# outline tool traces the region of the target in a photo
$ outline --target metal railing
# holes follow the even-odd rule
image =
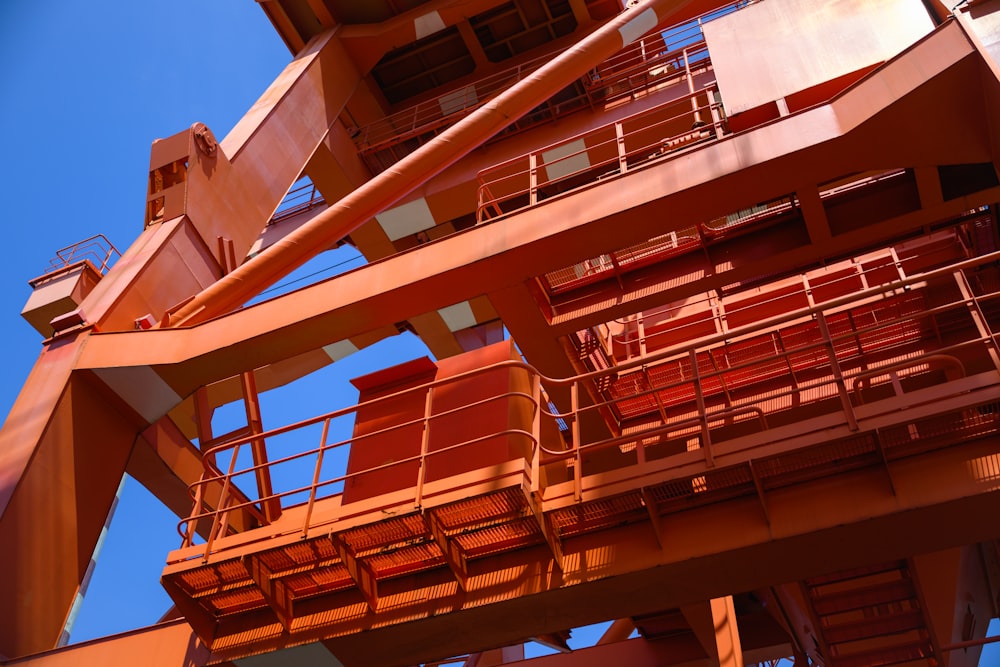
[[[727,131],[720,104],[715,101],[715,83],[703,90],[691,92],[667,103],[492,166],[478,174],[479,190],[476,220],[481,223],[493,218],[536,205],[543,200],[570,190],[623,174],[656,161],[675,157],[685,149],[701,143],[720,139]]]
[[[281,510],[304,503],[303,535],[308,531],[316,502],[340,493],[346,484],[374,473],[395,470],[402,476],[415,464],[417,469],[412,481],[414,507],[421,507],[427,497],[424,489],[428,464],[436,459],[466,453],[478,444],[513,439],[527,443],[525,456],[530,459],[538,448],[537,433],[530,428],[537,414],[540,387],[531,368],[521,361],[507,361],[394,393],[259,434],[245,435],[211,447],[203,455],[205,474],[190,489],[194,502],[192,514],[177,526],[186,546],[193,544],[198,523],[207,519],[212,523],[206,538],[205,555],[211,553],[214,541],[227,533],[230,513],[244,510],[258,518],[263,515],[256,508],[277,502]],[[432,428],[443,420],[461,419],[477,408],[504,402],[504,415],[511,402],[526,401],[529,407],[522,424],[499,430],[488,430],[460,442],[434,448]],[[417,454],[352,473],[324,474],[324,466],[330,456],[346,446],[358,447],[385,437],[412,437],[414,428],[420,430],[420,450]],[[523,373],[524,387],[534,386],[533,393],[510,390],[453,408],[441,410],[434,405],[434,394],[446,387],[469,381],[487,374],[502,372]],[[414,397],[421,396],[422,415],[372,431],[328,443],[334,423],[348,424],[360,413]],[[273,440],[288,434],[297,434],[318,425],[321,432],[316,446],[303,451],[294,451],[273,460],[241,466],[239,453],[248,451],[253,444],[270,442],[269,451],[274,452]],[[282,469],[301,474],[305,470],[311,471],[311,482],[259,497],[251,491],[257,486],[252,483],[240,489],[240,501],[234,492],[240,478],[252,480],[264,472],[275,481]],[[207,507],[209,487],[222,488],[212,508]],[[220,457],[228,457],[228,463],[219,464]],[[351,515],[346,508],[340,518]]]
[[[791,216],[800,215],[798,197],[793,193],[762,202],[707,221],[698,222],[634,244],[548,272],[541,277],[542,286],[551,297],[613,277],[621,284],[628,273],[673,257],[698,251],[713,243],[748,230],[779,223]],[[891,170],[846,180],[836,186],[821,190],[820,197],[825,200],[847,195],[862,188],[895,179],[908,177],[906,170]]]
[[[759,318],[762,312],[775,312],[808,305],[861,290],[934,267],[934,252],[945,246],[952,246],[952,252],[968,257],[968,250],[954,231],[935,233],[926,243],[910,244],[909,256],[901,258],[896,246],[872,252],[810,272],[771,283],[748,295],[740,292],[725,296],[710,293],[689,297],[676,304],[669,304],[636,314],[627,319],[616,321],[618,329],[604,334],[593,332],[601,341],[604,354],[615,360],[643,356],[679,340],[705,335],[706,331],[721,332]],[[619,258],[617,265],[626,264]]]
[[[585,455],[609,447],[636,451],[638,465],[646,462],[647,450],[672,442],[700,452],[708,469],[714,466],[713,445],[724,440],[770,429],[769,416],[801,408],[811,419],[822,415],[840,417],[822,422],[824,430],[838,423],[853,432],[859,430],[858,406],[937,383],[925,374],[944,369],[948,382],[968,371],[1000,373],[1000,351],[987,311],[1000,316],[1000,290],[975,294],[965,271],[1000,260],[1000,253],[993,253],[773,316],[621,364],[563,381],[570,384],[571,405],[565,413],[542,412],[569,425],[566,450],[555,450],[542,446],[541,453],[572,462],[576,501],[585,493]],[[711,364],[714,353],[727,351],[734,341],[753,341],[755,336],[807,326],[811,334],[798,343],[758,353],[720,367]],[[953,296],[892,313],[860,326],[850,320],[851,308],[865,307],[926,289],[929,283]],[[579,426],[589,413],[617,418],[620,424],[646,416],[645,422],[588,442]],[[911,403],[905,407],[915,413],[933,413],[934,404],[951,394],[939,390],[928,404]],[[607,387],[591,405],[583,405],[584,387]],[[900,384],[901,377],[912,381],[908,388]],[[641,409],[622,409],[639,401]],[[799,430],[793,436],[799,438],[809,433]],[[967,388],[958,387],[955,394],[967,393]],[[656,374],[657,368],[675,371]],[[762,437],[761,446],[773,443]],[[867,399],[862,392],[874,390]],[[900,422],[909,418],[899,412]]]
[[[98,234],[58,250],[55,257],[50,260],[46,274],[52,273],[74,264],[85,261],[90,263],[97,272],[104,276],[121,254],[117,248],[102,234]]]
[[[564,94],[559,95],[556,105],[568,112],[600,103],[607,103],[663,84],[672,80],[682,81],[685,74],[692,70],[703,71],[711,65],[701,28],[705,23],[750,4],[747,0],[737,0],[722,7],[638,40],[626,47],[586,74],[579,82],[581,91],[573,94],[571,100]],[[552,59],[554,54],[548,53],[467,84],[444,94],[423,101],[358,128],[354,136],[355,143],[362,155],[370,155],[409,141],[419,144],[472,112]],[[587,104],[577,104],[583,98]],[[531,124],[530,117],[525,122]]]
[[[267,224],[271,225],[279,223],[301,213],[326,205],[325,200],[314,184],[307,180],[303,184],[294,186],[285,196]]]
[[[354,140],[360,151],[366,152],[378,150],[387,145],[401,142],[425,133],[432,132],[456,122],[484,104],[489,99],[539,68],[551,59],[552,54],[546,54],[478,80],[458,89],[437,97],[423,101],[411,107],[392,114],[359,128]]]
[[[549,465],[569,471],[575,503],[605,483],[606,474],[588,475],[588,457],[611,447],[635,457],[622,459],[626,474],[619,481],[644,477],[647,463],[675,460],[686,466],[699,459],[706,474],[715,467],[715,449],[721,442],[742,442],[747,456],[765,455],[785,441],[825,443],[837,427],[847,436],[861,434],[863,424],[875,418],[904,428],[892,438],[918,440],[947,399],[976,401],[969,381],[1000,383],[1000,350],[992,322],[1000,319],[1000,292],[994,279],[979,287],[968,273],[1000,261],[1000,251],[796,308],[604,369],[564,379],[547,378],[525,363],[511,360],[401,391],[257,435],[237,438],[209,449],[204,455],[205,475],[190,488],[195,501],[192,514],[178,525],[186,547],[193,546],[198,523],[210,522],[205,543],[182,558],[210,558],[217,542],[227,535],[230,513],[243,510],[260,518],[258,508],[274,501],[301,511],[281,518],[283,529],[307,535],[316,526],[365,515],[373,521],[405,504],[418,511],[448,484],[428,490],[427,470],[437,460],[462,458],[476,481],[463,480],[464,489],[486,481],[494,488],[517,485],[540,498],[544,495],[541,470]],[[419,443],[418,453],[351,473],[326,468],[332,455],[385,437]],[[470,410],[493,404],[518,405],[520,417],[500,428],[484,427],[442,447],[435,446],[435,427],[444,419],[477,422]],[[435,396],[446,387],[501,371],[518,380],[493,395],[445,410],[435,408]],[[400,404],[423,408],[384,428],[329,442],[336,422],[364,411]],[[318,519],[314,512],[321,502],[342,495],[344,486],[366,475],[392,470],[403,482],[394,491],[362,503],[327,503]],[[320,430],[318,444],[304,451],[292,450],[269,462],[247,465],[239,459],[252,442],[267,442],[272,454],[278,439],[293,434],[298,447],[309,428]],[[519,443],[524,463],[498,471],[483,470],[472,453],[478,444],[500,440]],[[284,466],[294,470],[298,484],[258,499],[248,492],[261,470],[275,476]],[[557,410],[548,397],[569,394],[568,404]],[[593,417],[606,425],[606,430],[583,428]],[[207,488],[222,489],[209,508]],[[785,343],[774,345],[774,331]]]

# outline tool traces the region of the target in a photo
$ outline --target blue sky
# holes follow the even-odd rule
[[[174,0],[164,3],[105,0],[87,3],[50,0],[4,0],[0,5],[0,112],[5,148],[0,178],[6,247],[0,308],[8,357],[0,389],[0,412],[6,414],[35,358],[42,338],[18,316],[31,290],[26,281],[42,273],[57,249],[101,232],[124,251],[142,230],[150,144],[156,138],[169,136],[200,120],[222,138],[292,58],[258,5],[251,0]]]
[[[292,58],[260,8],[253,0],[172,0],[166,3],[107,0],[86,3],[49,0],[5,0],[0,3],[0,124],[4,129],[4,153],[0,179],[6,247],[0,307],[7,356],[0,386],[0,413],[6,415],[37,356],[42,338],[18,315],[31,290],[26,281],[43,273],[55,250],[101,232],[124,251],[142,230],[150,144],[156,138],[169,136],[200,120],[222,138]],[[157,580],[168,550],[179,546],[173,517],[130,479],[72,638],[73,642],[155,622],[170,605]]]

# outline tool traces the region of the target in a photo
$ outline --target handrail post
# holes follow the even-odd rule
[[[190,547],[193,543],[194,536],[196,529],[198,518],[203,509],[203,502],[205,483],[205,473],[202,473],[195,495],[193,508],[188,520],[184,537],[182,548]]]
[[[720,111],[720,105],[716,100],[716,92],[717,88],[714,84],[705,90],[711,99],[709,107],[712,118],[713,128],[717,139],[722,139],[723,135],[722,118]]]
[[[582,498],[582,465],[581,442],[580,417],[579,410],[580,406],[579,397],[579,380],[574,380],[570,386],[571,400],[571,408],[572,420],[571,425],[572,445],[574,453],[574,498],[578,503]]]
[[[480,176],[476,178],[479,182],[477,190],[476,224],[481,224],[484,220],[484,201],[485,191],[484,193],[485,184]]]
[[[845,380],[838,360],[833,342],[824,313],[820,311],[815,314],[818,326],[826,348],[832,371],[848,425],[851,431],[857,431],[859,427],[847,389]]]
[[[966,304],[967,308],[981,338],[989,340],[991,344],[989,351],[990,357],[996,369],[1000,372],[1000,350],[997,339],[988,323],[977,298],[974,293],[963,270],[955,270],[953,275],[961,295]]]
[[[685,70],[685,76],[691,98],[690,100],[693,114],[694,122],[693,127],[703,124],[697,100],[696,93],[690,66],[687,46],[682,51]]]
[[[302,534],[303,539],[308,536],[308,529],[316,498],[318,484],[323,462],[329,430],[330,418],[324,419],[320,444],[317,455],[317,459],[312,482],[310,489],[310,494],[303,523]]]
[[[420,509],[422,505],[423,491],[424,483],[426,475],[427,457],[429,449],[429,437],[433,395],[434,386],[429,386],[426,392],[420,457],[419,462],[415,501],[415,508]]]
[[[619,172],[622,174],[626,173],[628,168],[627,163],[627,155],[625,147],[625,139],[622,125],[619,121],[614,124],[615,130],[617,151],[619,166]]]
[[[533,450],[531,455],[530,484],[530,493],[535,494],[540,492],[540,460],[542,447],[541,442],[541,419],[542,409],[541,386],[541,375],[533,371],[531,383],[534,413],[531,430],[533,442]]]
[[[643,313],[641,311],[636,314],[636,324],[638,340],[639,354],[641,358],[645,358],[647,355],[647,345]]]
[[[711,437],[708,425],[708,417],[698,363],[697,354],[696,350],[693,349],[689,351],[689,357],[692,370],[694,387],[698,413],[701,424],[701,430],[702,446],[704,450],[704,455],[707,467],[714,467],[714,455],[712,451]]]
[[[216,534],[220,527],[222,514],[229,512],[224,508],[228,502],[228,495],[232,477],[236,464],[240,446],[238,443],[233,449],[229,468],[224,479],[218,502],[216,504],[216,511],[213,520],[212,526],[206,539],[205,550],[202,561],[207,563]]]
[[[537,203],[538,171],[537,161],[538,155],[533,152],[528,155],[529,161],[529,206],[533,206]]]

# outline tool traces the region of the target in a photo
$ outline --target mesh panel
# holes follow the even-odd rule
[[[753,478],[748,467],[743,465],[709,471],[704,474],[666,482],[650,488],[659,512],[715,502],[748,493],[754,492]],[[679,503],[684,507],[676,507]]]
[[[640,495],[637,491],[624,495],[587,502],[579,505],[558,510],[552,513],[551,517],[560,535],[568,536],[623,524],[645,516]]]
[[[181,573],[177,576],[178,583],[192,595],[212,589],[223,588],[235,585],[239,585],[250,580],[250,575],[242,563],[238,561],[224,561],[207,567],[203,567]]]
[[[527,510],[527,502],[520,488],[513,488],[485,496],[472,498],[432,510],[435,516],[446,531],[454,530],[501,519],[507,519],[524,515]]]
[[[899,457],[987,435],[997,431],[1000,418],[1000,402],[988,402],[965,410],[946,413],[879,430],[881,442],[888,455]]]
[[[352,529],[341,534],[341,538],[359,556],[368,551],[407,542],[427,535],[427,529],[421,516],[417,514],[411,514],[406,516],[379,522]]]
[[[313,564],[321,561],[340,560],[331,541],[325,537],[291,544],[275,549],[263,552],[256,556],[271,572],[279,572]]]
[[[292,596],[297,598],[339,590],[351,587],[355,584],[348,572],[347,567],[341,564],[333,566],[313,569],[309,571],[285,577],[280,580]]]
[[[442,552],[436,543],[430,542],[409,546],[392,551],[376,554],[366,558],[365,562],[371,566],[375,575],[379,578],[387,578],[439,566],[445,563]]]
[[[877,455],[873,434],[867,433],[831,442],[762,459],[754,462],[754,467],[761,481],[766,488],[773,488],[796,482],[831,474],[838,470],[845,470],[872,462]]]
[[[255,587],[247,587],[216,595],[204,601],[204,604],[219,616],[237,613],[266,606],[266,602],[260,590]]]
[[[458,535],[452,538],[468,557],[476,557],[540,543],[544,540],[539,527],[534,518],[529,518]]]

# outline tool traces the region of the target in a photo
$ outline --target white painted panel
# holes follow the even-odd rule
[[[542,153],[542,159],[548,179],[554,180],[574,172],[587,169],[591,166],[583,138],[557,147],[551,150]]]
[[[417,40],[445,29],[446,26],[438,11],[433,11],[413,19]]]
[[[463,109],[475,106],[478,102],[478,95],[474,85],[470,85],[461,89],[447,93],[439,98],[438,101],[442,114],[446,116]]]
[[[348,339],[325,346],[322,348],[333,361],[337,361],[346,357],[358,351],[358,348]]]
[[[935,27],[921,0],[766,0],[712,21],[704,26],[704,32],[724,105],[730,114],[739,113],[891,58],[930,32]]]
[[[95,369],[95,372],[105,384],[150,423],[155,421],[164,415],[181,401],[180,397],[150,368],[146,366]]]
[[[451,332],[454,332],[477,325],[476,319],[469,303],[466,301],[443,308],[437,311],[441,316]]]
[[[977,5],[967,10],[961,10],[954,15],[975,34],[983,45],[993,62],[994,73],[1000,65],[1000,2],[995,1]]]
[[[425,198],[421,198],[388,210],[375,216],[384,231],[390,240],[394,241],[420,231],[434,227],[435,222]]]
[[[651,8],[643,11],[619,29],[622,40],[623,46],[627,46],[655,28],[658,22],[656,12]]]

